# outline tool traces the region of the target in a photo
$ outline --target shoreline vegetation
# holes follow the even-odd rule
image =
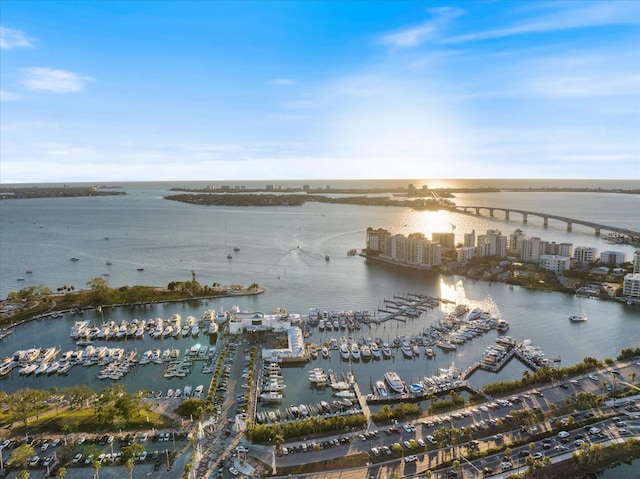
[[[42,198],[79,197],[94,196],[103,196],[126,195],[125,191],[113,191],[120,187],[102,186],[82,187],[65,185],[61,187],[40,187],[36,186],[30,187],[6,187],[0,186],[0,199],[19,199]],[[108,188],[110,191],[103,191]]]
[[[58,288],[56,293],[43,286],[33,286],[10,292],[4,303],[0,318],[0,327],[8,327],[27,321],[66,312],[90,309],[97,309],[160,303],[194,301],[225,297],[262,294],[267,290],[255,283],[248,286],[236,285],[225,286],[218,283],[202,286],[195,278],[188,281],[173,281],[165,287],[144,286],[140,285],[115,287],[109,287],[102,278],[95,278],[87,283],[89,289],[76,291],[73,286],[65,286]]]

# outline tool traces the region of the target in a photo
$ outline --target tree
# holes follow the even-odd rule
[[[6,463],[16,467],[21,467],[27,464],[30,459],[35,455],[35,450],[33,446],[27,445],[26,444],[18,447],[12,453],[10,458]]]
[[[21,470],[17,476],[17,479],[29,479],[30,474],[29,473],[28,471],[24,470]]]
[[[135,464],[133,459],[131,458],[125,462],[125,468],[128,473],[129,473],[130,479],[132,479],[133,475],[133,472]]]
[[[452,465],[453,469],[456,474],[456,477],[458,477],[461,470],[461,464],[459,460],[455,460]]]
[[[121,459],[125,462],[129,460],[134,458],[141,453],[144,452],[145,448],[143,444],[139,443],[134,443],[127,446],[123,446],[121,449]]]
[[[92,464],[92,466],[95,472],[96,479],[99,479],[99,471],[101,467],[101,462],[97,460],[94,460]]]
[[[66,475],[67,470],[66,469],[65,467],[61,467],[57,472],[56,474],[58,478],[63,479]]]

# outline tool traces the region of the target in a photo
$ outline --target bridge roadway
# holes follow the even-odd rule
[[[567,223],[567,231],[571,231],[574,224],[586,226],[594,229],[596,235],[600,235],[601,230],[605,230],[627,236],[633,239],[640,239],[640,232],[635,230],[596,223],[557,215],[510,208],[506,208],[483,206],[451,206],[453,210],[464,213],[471,214],[475,211],[476,215],[481,216],[481,210],[489,210],[489,217],[494,217],[494,212],[499,211],[503,212],[505,221],[510,219],[510,213],[514,213],[521,214],[523,223],[527,225],[528,216],[536,216],[542,218],[544,226],[548,226],[549,218]]]

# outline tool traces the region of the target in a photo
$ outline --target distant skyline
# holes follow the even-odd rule
[[[326,1],[48,1],[2,0],[0,26],[0,183],[50,182],[185,180],[229,181],[286,179],[529,178],[640,179],[640,2],[630,1],[452,1],[352,2]]]

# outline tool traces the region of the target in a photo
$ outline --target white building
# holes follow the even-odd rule
[[[368,251],[375,252],[383,252],[386,244],[391,235],[389,231],[381,228],[375,230],[369,227],[367,230],[366,246]]]
[[[609,251],[605,251],[600,254],[600,262],[607,265],[612,266],[618,266],[626,262],[626,254],[623,252]]]
[[[540,269],[551,271],[555,272],[557,274],[561,274],[566,270],[570,269],[570,257],[566,256],[550,255],[541,255],[539,261],[539,265]]]
[[[634,253],[633,268],[633,272],[636,273],[640,273],[640,250],[636,250]]]
[[[305,350],[303,334],[299,327],[291,327],[287,329],[287,348],[277,349],[262,349],[262,359],[276,359],[284,362],[291,361],[297,361],[305,359]]]
[[[457,262],[465,262],[470,260],[474,257],[475,253],[475,248],[472,246],[464,246],[456,249],[456,258]]]
[[[542,240],[538,237],[531,237],[523,240],[522,244],[522,248],[520,257],[522,261],[527,262],[531,262],[538,263],[541,255],[543,251],[543,245]]]
[[[478,235],[477,240],[476,256],[486,257],[487,256],[494,256],[502,258],[506,257],[507,247],[507,238],[501,234],[500,230],[488,230],[486,235]]]
[[[624,280],[623,289],[623,296],[636,299],[640,299],[640,273],[630,273],[625,276]]]
[[[598,259],[598,249],[594,247],[580,246],[575,248],[574,252],[573,257],[574,264],[581,265],[588,265],[594,262]]]

